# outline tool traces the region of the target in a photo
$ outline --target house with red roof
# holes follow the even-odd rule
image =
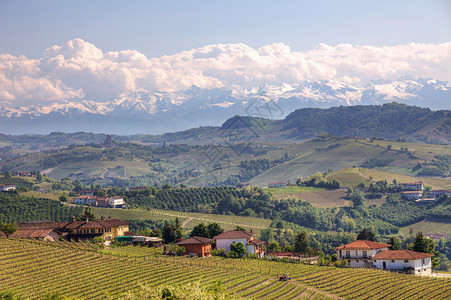
[[[210,256],[212,239],[197,236],[193,236],[193,237],[181,241],[176,243],[176,245],[185,247],[186,249],[186,253],[187,253],[191,256],[200,256],[198,257]]]
[[[393,250],[391,251],[381,251],[372,257],[373,261],[373,266],[379,269],[388,270],[394,270],[405,273],[409,274],[422,275],[426,275],[428,276],[432,274],[432,257],[435,255],[408,250]]]
[[[365,240],[357,240],[357,241],[335,248],[337,253],[337,258],[341,260],[347,259],[350,267],[373,267],[372,257],[381,251],[387,250],[391,245],[376,242]]]
[[[255,233],[251,232],[235,230],[233,231],[228,231],[218,235],[213,238],[216,242],[216,249],[225,249],[226,252],[230,251],[230,245],[233,243],[237,243],[241,242],[245,247],[248,254],[257,254],[261,257],[263,257],[264,253],[263,247],[265,242],[260,240],[256,240],[254,237]]]

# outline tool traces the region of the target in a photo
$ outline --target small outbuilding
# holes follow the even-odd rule
[[[186,247],[186,251],[189,255],[202,257],[206,256],[210,256],[212,239],[196,236],[183,240],[179,242],[175,245]]]

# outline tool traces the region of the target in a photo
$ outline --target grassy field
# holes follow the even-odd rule
[[[220,280],[222,286],[228,294],[248,299],[410,299],[448,299],[451,294],[451,280],[447,278],[431,278],[386,272],[381,270],[323,267],[311,265],[293,264],[251,259],[231,259],[215,257],[206,258],[172,257],[161,256],[153,249],[137,247],[126,247],[112,251],[98,250],[84,243],[46,242],[0,238],[0,256],[2,272],[0,272],[0,291],[6,289],[14,291],[21,297],[35,299],[56,292],[68,297],[82,299],[105,299],[108,292],[108,299],[114,299],[124,291],[136,291],[141,284],[152,286],[182,284],[200,282],[201,286],[208,287],[215,281]],[[286,282],[279,282],[278,277],[287,272],[293,280]]]
[[[414,177],[412,176],[402,175],[373,169],[357,168],[346,168],[341,170],[330,173],[327,177],[329,179],[335,179],[339,180],[344,187],[354,187],[362,182],[368,185],[375,182],[383,180],[387,180],[388,183],[392,183],[395,178],[399,182],[411,182],[422,181],[427,186],[431,185],[433,189],[440,189],[445,187],[451,184],[451,178]]]
[[[322,188],[290,186],[285,188],[276,188],[266,189],[273,195],[275,199],[279,200],[288,199],[299,199],[310,202],[313,206],[318,207],[333,207],[348,206],[349,204],[345,198],[347,190],[345,189],[331,190],[327,190],[323,188]]]
[[[427,219],[417,223],[404,227],[400,228],[400,232],[406,236],[409,235],[411,228],[414,233],[419,232],[423,232],[423,234],[428,234],[435,233],[444,234],[447,239],[451,238],[451,220],[446,221],[442,220]]]
[[[134,209],[126,209],[128,210],[106,208],[92,207],[91,210],[97,217],[102,216],[120,219],[123,220],[144,220],[148,219],[159,220],[174,220],[177,216],[186,228],[191,228],[202,222],[206,224],[215,222],[220,224],[223,229],[228,230],[232,230],[237,226],[241,226],[248,230],[252,229],[257,235],[263,229],[268,228],[271,220],[267,219],[248,217],[228,215],[205,214],[162,210],[152,209],[148,210]]]

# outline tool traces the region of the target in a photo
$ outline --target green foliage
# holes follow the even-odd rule
[[[328,174],[323,174],[319,172],[309,176],[306,180],[302,180],[302,177],[298,177],[296,184],[299,186],[319,187],[321,188],[336,189],[340,188],[341,184],[338,180],[335,179],[331,180],[326,179],[324,176]]]
[[[230,246],[230,250],[227,254],[227,257],[232,258],[240,258],[247,254],[247,251],[243,243],[241,242],[235,243],[233,242]]]
[[[8,237],[16,232],[18,228],[16,224],[12,223],[4,223],[2,222],[0,226],[0,231],[2,232]]]
[[[295,252],[301,253],[306,254],[309,247],[309,239],[307,234],[305,231],[301,231],[296,234],[294,248]]]
[[[234,230],[237,231],[246,231],[246,229],[240,226],[236,226]]]
[[[278,243],[275,241],[271,241],[268,246],[267,249],[268,252],[279,252],[281,251],[281,247],[280,247],[279,243]]]
[[[58,201],[41,198],[27,197],[12,193],[0,193],[0,222],[11,223],[38,220],[66,221],[70,220],[73,216],[81,216],[82,212],[82,208],[65,206]]]
[[[370,229],[363,228],[363,229],[358,233],[357,240],[365,240],[377,242],[378,240],[374,232]]]
[[[371,168],[384,167],[388,165],[395,160],[393,159],[389,159],[375,158],[371,158],[367,160],[361,165],[361,167],[366,168]]]
[[[162,234],[163,239],[166,244],[173,243],[176,241],[177,237],[177,230],[174,224],[168,223],[163,227]]]
[[[214,223],[209,223],[207,226],[208,234],[208,238],[212,239],[215,236],[220,234],[224,232],[224,229],[221,228],[220,224],[213,222]]]
[[[269,242],[274,239],[274,236],[273,229],[269,228],[265,228],[267,229],[262,229],[260,232],[260,240],[262,240],[266,242]]]
[[[193,228],[190,233],[190,237],[197,236],[202,237],[209,238],[210,234],[209,235],[209,231],[207,227],[204,223],[200,223],[194,227]]]
[[[432,258],[432,266],[433,268],[437,267],[440,263],[439,252],[435,250],[435,244],[433,240],[425,237],[423,236],[422,232],[418,232],[415,238],[414,243],[411,247],[411,250],[419,252],[431,254],[435,255],[436,256]]]
[[[22,300],[23,298],[18,295],[17,294],[16,292],[8,290],[3,290],[5,291],[0,291],[0,300]]]
[[[364,206],[365,202],[365,197],[360,191],[356,189],[353,193],[349,198],[349,199],[353,204],[353,208],[356,208],[360,206]]]
[[[389,242],[390,245],[389,250],[401,250],[401,244],[398,238],[394,237],[390,237]]]

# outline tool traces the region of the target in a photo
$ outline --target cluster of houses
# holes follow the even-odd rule
[[[122,196],[115,196],[111,197],[107,196],[103,197],[98,196],[94,196],[94,190],[84,190],[79,192],[80,196],[74,197],[74,204],[96,206],[96,207],[119,208],[127,208],[128,204],[124,200]]]
[[[0,184],[0,192],[6,191],[4,192],[16,190],[17,188],[15,184],[7,183],[3,183],[5,184]]]
[[[432,275],[432,259],[433,255],[409,250],[390,250],[388,249],[391,245],[365,240],[357,240],[357,241],[341,246],[335,248],[337,253],[337,258],[341,260],[348,260],[349,265],[350,267],[359,268],[369,267],[386,270],[390,270],[409,274],[422,275]]]
[[[451,190],[447,189],[437,190],[431,190],[428,194],[424,193],[424,186],[423,182],[419,181],[412,183],[399,183],[402,187],[408,191],[403,192],[404,197],[409,200],[414,200],[417,202],[435,201],[435,200],[443,195],[448,195],[446,196],[451,197]]]
[[[50,241],[54,241],[62,238],[73,241],[87,240],[91,240],[95,237],[100,237],[110,243],[115,237],[120,236],[129,235],[129,223],[118,219],[106,219],[103,217],[99,220],[92,220],[86,219],[82,221],[77,221],[74,217],[71,221],[67,222],[40,221],[22,222],[17,224],[17,231],[11,236],[18,238],[35,238]]]
[[[234,230],[225,232],[216,236],[211,239],[195,236],[185,240],[176,243],[177,245],[182,246],[186,248],[186,252],[191,256],[197,256],[202,257],[210,255],[211,247],[212,242],[215,241],[216,249],[225,249],[226,253],[230,250],[230,246],[233,242],[236,244],[241,242],[245,246],[247,253],[252,254],[256,254],[260,257],[263,257],[264,253],[264,246],[265,242],[260,240],[255,239],[255,233],[251,232]]]

